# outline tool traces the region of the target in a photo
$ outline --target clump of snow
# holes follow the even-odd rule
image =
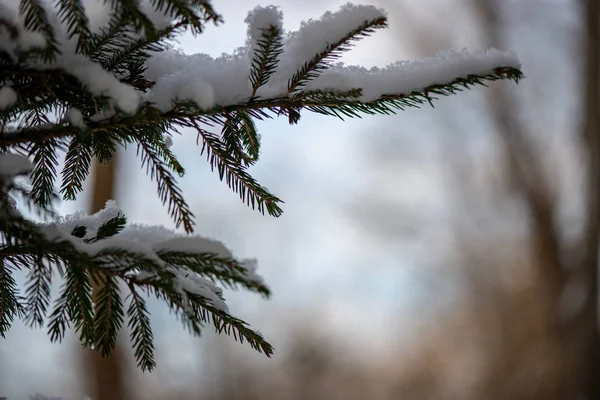
[[[230,250],[227,249],[224,244],[218,241],[195,235],[196,236],[181,236],[172,238],[156,244],[153,247],[156,252],[176,252],[192,254],[207,253],[212,253],[224,258],[229,258],[233,256]]]
[[[16,25],[18,32],[16,37],[5,27],[0,27],[0,50],[2,50],[8,55],[16,59],[15,51],[20,50],[30,50],[34,48],[40,48],[45,46],[46,42],[45,37],[39,32],[29,31],[24,28],[24,19],[19,13],[19,2],[8,0],[0,0],[0,16],[7,21],[9,21]]]
[[[16,103],[17,99],[17,93],[11,87],[7,86],[2,86],[0,89],[0,110],[10,107]]]
[[[189,273],[182,270],[171,270],[175,275],[174,283],[176,291],[186,299],[188,294],[200,296],[208,300],[217,308],[228,313],[228,308],[222,297],[222,289],[209,280],[202,277],[196,274]]]
[[[108,119],[112,117],[116,114],[115,110],[112,108],[108,107],[100,110],[89,118],[91,121],[96,122],[102,121]]]
[[[447,83],[458,77],[465,77],[469,75],[482,75],[491,73],[498,66],[520,68],[520,63],[515,53],[492,49],[470,53],[465,49],[460,51],[450,50],[440,52],[436,56],[419,61],[403,61],[392,64],[384,68],[374,67],[370,69],[354,66],[346,66],[342,63],[332,66],[328,71],[306,85],[305,90],[318,90],[331,89],[343,91],[355,88],[362,88],[364,93],[359,100],[366,101],[374,100],[385,94],[408,94],[414,91],[419,91],[431,85]]]
[[[71,235],[71,231],[66,231],[65,227],[71,224],[49,223],[49,224],[40,224],[39,229],[49,241],[66,241],[72,244],[78,252],[85,254],[91,257],[97,256],[106,251],[115,250],[124,250],[131,254],[153,262],[159,266],[164,266],[164,263],[152,249],[147,245],[138,241],[121,239],[115,236],[109,237],[95,242],[87,243],[83,239]],[[122,267],[122,263],[117,263],[116,259],[108,257],[103,261],[103,267],[112,268]],[[84,225],[77,221],[79,226]],[[85,237],[91,236],[89,233]]]
[[[325,50],[328,45],[339,41],[365,22],[387,17],[383,10],[367,5],[354,5],[348,2],[336,12],[326,12],[320,19],[303,22],[299,30],[289,34],[285,44],[285,52],[286,56],[282,62],[280,70],[283,78],[287,80],[291,75],[317,54]]]
[[[55,28],[57,41],[60,51],[55,63],[30,65],[37,68],[61,68],[75,76],[95,95],[106,95],[112,103],[90,119],[97,122],[109,117],[117,109],[130,114],[135,113],[142,101],[150,101],[163,111],[169,110],[175,100],[193,101],[203,110],[247,101],[252,93],[249,77],[253,57],[263,30],[271,26],[282,27],[282,13],[276,6],[257,7],[248,14],[246,21],[248,25],[246,45],[229,54],[214,58],[204,54],[186,55],[181,51],[172,49],[153,53],[146,63],[145,77],[156,83],[147,95],[124,83],[112,71],[107,71],[98,63],[75,53],[77,37],[68,38],[67,29],[60,21],[50,2],[42,2],[47,9],[49,21]],[[363,89],[362,101],[374,100],[385,94],[404,94],[436,84],[446,83],[457,77],[472,74],[487,74],[497,67],[520,67],[515,53],[507,53],[492,49],[484,52],[448,51],[419,62],[399,62],[383,68],[368,69],[340,64],[334,65],[308,84],[306,90],[320,90],[324,89],[340,91],[357,88]],[[303,22],[298,31],[285,34],[284,47],[276,71],[267,84],[258,89],[256,95],[263,98],[276,98],[288,95],[287,86],[289,79],[307,62],[330,45],[339,41],[364,23],[386,17],[385,12],[373,6],[348,4],[333,12],[327,12],[320,18]],[[0,0],[0,14],[4,15],[18,28],[19,34],[14,39],[5,27],[0,27],[0,49],[14,57],[24,49],[46,46],[45,39],[40,33],[25,30],[23,16],[18,13],[18,2]],[[93,32],[97,33],[109,23],[111,11],[110,4],[94,0],[85,0],[83,4]],[[170,15],[155,10],[151,0],[142,0],[140,4],[145,15],[160,29],[167,27],[172,21]],[[9,88],[1,88],[0,93],[0,109],[14,103],[17,95]],[[76,126],[82,126],[76,116],[71,122]],[[142,33],[129,32],[131,38],[139,37]]]
[[[64,55],[59,58],[58,65],[78,78],[93,94],[98,96],[105,95],[112,99],[117,108],[129,114],[135,113],[140,103],[141,95],[135,88],[119,81],[113,73],[107,71],[98,63],[94,62],[83,56],[73,54],[69,56]]]
[[[244,259],[241,263],[245,270],[245,276],[250,282],[254,282],[262,284],[264,283],[263,277],[257,273],[258,267],[258,261],[255,259]]]
[[[164,13],[164,6],[163,11],[159,11],[154,8],[153,3],[156,3],[156,0],[148,1],[150,0],[144,0],[140,2],[141,10],[145,15],[152,23],[157,30],[167,29],[173,21],[169,13]]]
[[[67,118],[70,123],[70,124],[81,129],[86,129],[87,126],[86,126],[83,115],[79,109],[76,108],[72,108],[68,110],[67,114]]]
[[[7,178],[25,174],[29,173],[33,169],[33,165],[27,157],[18,154],[10,153],[4,153],[0,155],[0,176],[3,178]]]
[[[62,231],[69,236],[76,226],[84,226],[87,228],[87,232],[83,239],[96,237],[99,227],[109,220],[124,214],[113,199],[106,202],[106,203],[104,208],[98,212],[90,215],[82,211],[58,217],[54,224]]]
[[[279,9],[278,7],[272,6],[264,7],[258,6],[249,13],[245,20],[248,25],[247,34],[250,45],[250,54],[252,55],[258,47],[257,43],[261,38],[263,34],[263,30],[273,26],[281,30],[282,30],[283,13]]]
[[[252,59],[261,30],[272,24],[281,26],[281,14],[276,7],[256,7],[247,17],[249,39],[244,47],[237,49],[234,54],[213,58],[205,54],[187,55],[178,50],[155,53],[147,63],[146,77],[157,82],[149,99],[164,111],[175,97],[193,100],[194,94],[199,91],[198,98],[203,99],[208,85],[213,88],[215,105],[225,106],[249,100],[251,90],[248,79]],[[382,68],[375,67],[370,69],[338,63],[332,66],[306,85],[305,90],[326,90],[343,91],[359,88],[363,89],[363,96],[357,100],[366,101],[374,100],[385,94],[405,94],[437,84],[447,83],[458,77],[465,77],[470,74],[481,75],[490,74],[496,67],[508,67],[521,68],[515,53],[491,49],[486,51],[472,52],[451,50],[439,53],[434,57],[415,62],[401,61]],[[372,6],[345,4],[337,13],[328,12],[319,19],[302,23],[298,31],[287,34],[276,72],[267,84],[258,89],[257,95],[263,98],[275,98],[288,95],[287,90],[288,81],[298,69],[329,45],[340,40],[360,24],[386,16],[383,11]],[[203,82],[198,88],[186,87],[186,95],[178,94],[182,82]]]
[[[206,82],[199,78],[192,78],[184,72],[178,72],[161,78],[156,83],[149,98],[161,111],[167,111],[173,108],[171,104],[172,100],[191,101],[195,102],[200,109],[207,110],[215,106],[215,94],[212,86]]]
[[[146,225],[142,224],[128,223],[126,227],[119,233],[119,237],[131,240],[138,240],[148,244],[148,245],[152,246],[172,238],[177,235],[172,230],[162,226]]]
[[[246,49],[241,49],[232,55],[225,54],[215,59],[205,54],[187,55],[180,51],[175,50],[156,53],[146,62],[148,68],[145,73],[146,78],[156,82],[148,99],[155,103],[161,109],[177,97],[201,102],[200,106],[228,105],[247,100],[251,92],[249,77],[250,68],[251,64]],[[202,82],[196,87],[188,89],[184,87],[195,81]],[[192,90],[201,90],[199,94],[195,95]]]
[[[93,257],[104,251],[114,249],[121,249],[147,260],[152,261],[156,265],[174,274],[176,287],[183,294],[193,294],[201,296],[209,300],[219,309],[226,310],[226,306],[221,297],[223,290],[210,281],[186,269],[168,265],[161,259],[161,254],[172,252],[183,253],[191,256],[201,254],[210,253],[224,259],[233,259],[233,254],[222,242],[196,235],[192,236],[180,234],[160,226],[151,226],[136,224],[129,224],[119,234],[91,243],[85,243],[85,239],[96,237],[99,227],[111,219],[124,214],[113,200],[107,202],[105,208],[97,213],[90,215],[80,212],[58,218],[55,222],[39,225],[40,231],[50,240],[69,241],[78,251]],[[249,283],[263,283],[262,277],[257,274],[257,260],[242,260],[240,264],[244,267],[244,271],[239,273],[238,277]],[[82,238],[77,238],[70,234],[76,226],[83,226],[87,228],[86,235]],[[136,279],[141,280],[159,278],[154,273],[143,272],[135,275]],[[120,266],[108,257],[103,265],[108,268],[115,268]]]
[[[158,226],[151,226],[136,224],[129,224],[122,232],[115,236],[116,238],[140,241],[148,245],[159,255],[170,252],[183,253],[192,256],[196,254],[209,253],[224,259],[230,259],[234,257],[232,252],[221,242],[216,240],[196,235],[191,236],[187,235],[178,234],[166,228]],[[258,261],[254,259],[244,259],[239,263],[245,270],[239,277],[250,283],[264,283],[263,279],[257,272]]]
[[[88,18],[90,31],[95,34],[99,34],[102,28],[108,26],[111,16],[111,6],[109,2],[94,0],[85,0],[82,2],[85,12],[85,13]]]

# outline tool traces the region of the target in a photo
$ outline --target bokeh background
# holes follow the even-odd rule
[[[271,360],[226,336],[217,337],[208,325],[201,339],[190,337],[162,304],[152,303],[158,366],[154,373],[138,373],[130,355],[123,360],[127,373],[127,398],[150,400],[158,399],[263,400],[548,398],[560,381],[561,351],[549,325],[544,304],[547,296],[540,259],[531,255],[531,208],[511,161],[520,147],[506,138],[520,137],[547,182],[561,238],[567,246],[576,239],[582,223],[581,105],[583,2],[572,0],[355,0],[387,9],[389,28],[361,41],[342,60],[350,65],[383,66],[397,60],[422,59],[448,48],[484,49],[490,47],[516,50],[527,78],[518,84],[503,82],[437,100],[434,108],[410,109],[393,116],[373,116],[347,121],[305,113],[297,126],[289,126],[284,119],[258,123],[262,138],[261,160],[251,171],[256,179],[285,201],[284,215],[277,219],[254,212],[239,201],[200,156],[194,133],[174,137],[173,149],[188,172],[179,182],[197,218],[199,234],[223,241],[240,257],[257,257],[261,271],[274,292],[271,301],[243,292],[225,291],[231,310],[260,330],[277,349]],[[44,331],[31,330],[17,323],[0,345],[0,397],[23,399],[36,393],[76,400],[87,394],[80,348],[72,334],[62,345],[51,345]],[[245,14],[257,5],[278,5],[284,13],[284,29],[296,30],[301,22],[339,8],[346,0],[220,0],[212,2],[226,22],[197,37],[183,36],[179,44],[186,53],[206,53],[216,57],[243,45],[246,37]],[[172,226],[171,219],[155,194],[155,185],[140,168],[133,148],[118,155],[116,198],[131,222]],[[61,214],[89,208],[89,189],[76,201],[59,204]],[[579,303],[576,288],[561,303],[560,312],[568,315]]]

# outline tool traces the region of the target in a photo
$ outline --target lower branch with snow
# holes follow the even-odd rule
[[[260,334],[230,314],[218,283],[231,288],[243,288],[269,297],[270,291],[256,271],[256,262],[252,260],[237,261],[221,242],[199,236],[180,235],[165,228],[139,225],[128,225],[125,217],[112,200],[103,210],[91,216],[81,213],[58,218],[55,223],[35,224],[24,219],[11,202],[1,204],[0,228],[4,234],[0,255],[3,263],[0,276],[0,335],[4,336],[16,316],[32,327],[46,327],[51,341],[62,341],[69,326],[77,332],[83,345],[101,351],[103,355],[109,355],[116,343],[117,334],[124,324],[128,326],[138,365],[143,370],[150,370],[155,366],[153,336],[145,300],[149,294],[166,302],[185,327],[198,336],[204,323],[211,322],[219,333],[226,333],[249,343],[256,350],[270,356],[274,350]],[[21,301],[13,275],[16,270],[27,270],[25,295]],[[55,276],[62,278],[61,290],[51,305],[51,284]],[[26,172],[23,167],[28,161],[11,156],[15,171]],[[101,287],[94,300],[92,291],[93,285]],[[1,163],[7,155],[0,155]]]

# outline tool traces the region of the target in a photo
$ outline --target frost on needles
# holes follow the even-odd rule
[[[162,299],[192,333],[199,334],[204,323],[211,322],[218,332],[230,334],[268,356],[274,351],[261,335],[228,311],[220,286],[243,288],[269,297],[270,291],[256,272],[256,261],[237,260],[222,243],[194,235],[194,217],[175,180],[186,172],[170,149],[173,134],[196,134],[200,153],[243,202],[263,213],[280,216],[282,201],[260,184],[247,172],[260,155],[260,141],[255,122],[284,115],[294,125],[306,111],[348,119],[366,114],[386,114],[432,102],[436,96],[447,95],[493,80],[521,78],[520,65],[514,54],[493,50],[483,52],[447,51],[424,61],[395,63],[384,68],[369,69],[341,64],[338,58],[357,41],[387,26],[385,13],[375,7],[348,5],[302,24],[297,32],[284,32],[281,13],[276,7],[258,7],[249,13],[246,44],[231,54],[213,58],[205,54],[188,55],[172,47],[172,39],[187,30],[200,35],[207,24],[219,24],[223,20],[207,0],[149,0],[145,1],[93,0],[0,0],[0,232],[0,336],[5,335],[17,317],[33,327],[45,327],[52,341],[61,341],[67,329],[74,329],[83,345],[109,355],[122,326],[128,327],[138,365],[146,371],[155,367],[153,337],[146,301],[148,295]],[[110,161],[117,147],[135,146],[143,168],[156,183],[158,194],[183,234],[162,228],[127,224],[125,216],[112,201],[99,214],[56,217],[51,208],[58,195],[67,200],[75,199],[88,175],[93,157],[102,162]],[[46,218],[47,223],[34,223],[20,214],[19,207],[30,207]],[[13,276],[18,269],[28,272],[25,287],[19,288]],[[51,293],[51,282],[57,278],[63,283],[58,293]],[[65,153],[65,163],[59,163],[59,155]]]

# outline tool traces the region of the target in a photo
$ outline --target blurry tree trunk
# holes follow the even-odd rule
[[[532,249],[542,269],[541,273],[547,290],[547,305],[546,309],[549,327],[559,342],[563,353],[560,379],[551,387],[553,398],[571,398],[582,395],[587,400],[600,398],[600,378],[598,336],[598,316],[597,312],[598,294],[597,283],[600,204],[600,110],[599,106],[600,72],[599,48],[600,42],[600,3],[596,0],[586,0],[586,35],[583,55],[585,59],[582,83],[584,114],[583,142],[586,161],[587,183],[585,188],[587,225],[582,241],[583,256],[581,263],[569,267],[580,254],[568,254],[566,258],[562,257],[560,239],[555,222],[555,205],[556,199],[541,163],[542,156],[530,142],[524,126],[517,120],[515,103],[504,88],[487,93],[498,129],[505,146],[508,166],[528,205],[531,216]],[[561,320],[557,309],[567,287],[573,280],[580,280],[586,283],[586,300],[580,312],[570,321]],[[477,1],[490,37],[490,44],[494,46],[501,45],[498,0]]]
[[[536,332],[520,351],[510,337],[522,327],[511,325],[523,312],[524,300],[503,298],[507,293],[502,293],[494,300],[488,275],[496,279],[488,268],[468,275],[474,281],[471,287],[481,290],[474,307],[490,327],[493,345],[486,348],[486,352],[495,363],[491,374],[483,378],[483,393],[493,392],[492,398],[579,399],[600,399],[600,354],[598,332],[598,249],[600,218],[600,59],[600,0],[580,0],[583,32],[587,31],[582,55],[581,88],[577,88],[576,93],[582,93],[582,116],[585,120],[583,136],[579,136],[580,130],[575,131],[576,140],[581,139],[581,153],[585,166],[587,180],[581,194],[587,205],[585,233],[579,237],[575,252],[571,252],[563,241],[556,219],[559,186],[546,168],[547,155],[533,138],[533,126],[521,119],[517,95],[504,86],[485,91],[489,119],[500,145],[502,168],[506,170],[506,180],[503,185],[522,200],[527,209],[529,242],[525,244],[535,270],[533,276],[539,289],[539,305],[533,300],[530,314],[540,321],[539,328],[527,318],[527,327],[535,326]],[[501,12],[507,5],[505,0],[469,0],[479,24],[484,47],[507,48],[504,37],[508,28]],[[407,28],[418,40],[415,44],[429,46],[423,50],[426,54],[442,48],[456,47],[456,43],[450,42],[454,28],[444,29],[442,24],[429,24],[418,18],[403,18]],[[545,362],[532,358],[529,363],[532,377],[540,387],[525,397],[516,397],[500,390],[521,385],[515,380],[514,371],[527,360],[527,347],[538,346],[541,341],[548,341],[541,353],[553,353],[545,359],[555,364],[548,370]],[[569,321],[559,315],[559,306],[564,297],[567,286],[578,281],[588,284],[585,288],[586,301]],[[542,70],[525,71],[526,76],[539,80]],[[481,261],[465,265],[485,265],[485,258]],[[466,165],[467,176],[472,173],[472,166]],[[549,371],[540,379],[541,369]],[[579,60],[567,60],[575,63]]]
[[[543,167],[543,156],[532,141],[528,127],[519,120],[516,99],[505,87],[497,87],[485,94],[489,105],[491,121],[496,125],[495,131],[501,144],[505,167],[508,174],[509,184],[523,200],[530,216],[529,228],[530,234],[529,250],[536,269],[535,276],[542,280],[539,295],[543,297],[540,309],[542,323],[550,341],[556,349],[559,359],[551,360],[550,374],[536,392],[536,398],[557,399],[569,398],[570,384],[566,371],[570,369],[565,362],[569,359],[564,334],[563,325],[558,317],[559,302],[568,277],[562,261],[560,236],[555,223],[556,201],[556,193],[547,173]],[[504,28],[501,20],[499,0],[473,0],[481,20],[482,26],[488,37],[487,47],[503,48],[503,37]]]
[[[85,372],[88,388],[92,390],[92,400],[125,400],[124,373],[124,355],[122,349],[117,345],[110,358],[103,358],[100,352],[85,350]],[[96,162],[91,210],[94,213],[104,208],[106,202],[114,197],[115,156],[112,162],[105,164]],[[93,295],[95,300],[101,286],[93,283]]]
[[[581,268],[585,276],[590,288],[578,328],[581,333],[581,349],[580,358],[583,369],[583,392],[587,399],[600,399],[600,347],[598,331],[598,252],[600,225],[600,89],[600,2],[596,0],[586,0],[586,31],[584,49],[584,54],[586,58],[582,91],[584,98],[584,112],[583,143],[586,147],[588,159],[587,210],[587,226],[585,242],[585,255]]]

